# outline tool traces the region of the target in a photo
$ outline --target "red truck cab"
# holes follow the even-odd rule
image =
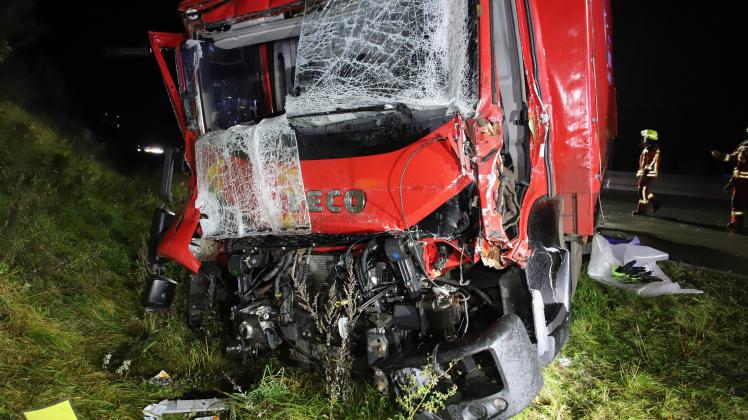
[[[539,368],[553,359],[567,339],[571,300],[581,262],[579,246],[595,230],[595,216],[610,143],[616,132],[615,96],[611,57],[610,1],[580,0],[556,4],[534,0],[303,1],[285,0],[184,0],[178,7],[186,32],[177,34],[150,32],[150,42],[185,141],[183,155],[189,174],[189,199],[175,216],[165,206],[156,213],[151,234],[152,261],[157,272],[166,260],[175,261],[193,273],[190,285],[194,324],[212,304],[202,290],[231,277],[233,298],[222,306],[232,313],[234,339],[226,351],[243,360],[283,344],[307,350],[298,360],[307,363],[322,351],[299,337],[315,314],[287,301],[354,283],[356,307],[338,317],[359,320],[349,328],[365,343],[373,339],[391,343],[391,351],[356,348],[379,383],[389,388],[408,370],[425,364],[428,350],[439,346],[438,364],[490,355],[496,366],[493,393],[455,402],[439,416],[447,418],[474,418],[475,411],[503,418],[517,413],[532,400],[542,385]],[[145,299],[149,309],[167,308],[176,283],[159,275],[150,282]],[[299,280],[297,267],[307,267],[318,287]],[[388,323],[366,323],[359,314],[387,318]]]

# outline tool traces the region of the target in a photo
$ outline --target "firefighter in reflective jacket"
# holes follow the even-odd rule
[[[724,190],[731,192],[731,221],[727,227],[729,231],[733,232],[743,228],[744,213],[748,210],[748,138],[738,145],[734,152],[727,154],[717,151],[711,151],[712,156],[718,159],[735,164],[731,178]]]
[[[651,190],[651,184],[658,176],[660,161],[660,152],[658,142],[658,135],[657,131],[648,129],[641,132],[643,139],[643,149],[640,155],[639,162],[639,167],[636,174],[639,199],[636,210],[631,213],[634,215],[642,215],[646,214],[650,203],[652,204],[652,211],[655,212],[659,208],[659,204]]]

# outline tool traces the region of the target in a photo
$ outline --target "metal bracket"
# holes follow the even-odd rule
[[[209,399],[185,400],[163,400],[158,403],[149,405],[143,409],[144,420],[161,420],[165,414],[203,413],[227,411],[226,399],[214,398]]]

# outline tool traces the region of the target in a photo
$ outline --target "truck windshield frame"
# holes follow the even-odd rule
[[[475,1],[459,2],[451,0],[412,0],[404,2],[400,0],[330,0],[321,5],[315,2],[307,3],[300,33],[295,79],[295,95],[288,98],[287,110],[290,117],[335,113],[378,106],[403,106],[416,110],[447,108],[449,113],[471,116],[474,112],[478,94],[477,21]]]
[[[239,34],[250,41],[253,31],[263,31],[266,24],[260,24],[255,28],[240,27],[235,37],[231,31],[220,36],[233,41],[228,44],[223,39],[195,41],[196,84],[199,88],[197,106],[203,132],[222,130],[238,124],[250,124],[286,112],[292,124],[300,118],[346,113],[357,119],[360,111],[384,110],[392,108],[418,110],[444,110],[444,115],[473,116],[478,97],[477,19],[474,0],[454,6],[451,0],[416,0],[408,3],[386,0],[395,9],[378,15],[376,0],[361,0],[362,5],[346,0],[329,0],[323,9],[309,5],[300,21],[300,36],[238,46]],[[414,22],[415,28],[400,27],[405,21]],[[337,18],[347,17],[348,21],[334,24]],[[433,18],[441,18],[438,24],[428,23]],[[449,38],[456,33],[458,41]],[[326,124],[319,120],[312,125]],[[371,49],[378,43],[378,50]]]
[[[200,41],[197,47],[197,77],[200,88],[201,111],[205,132],[227,129],[238,124],[250,124],[258,122],[262,119],[284,113],[285,96],[293,80],[294,66],[297,38],[288,38],[267,43],[243,46],[227,49],[220,48],[211,41]]]

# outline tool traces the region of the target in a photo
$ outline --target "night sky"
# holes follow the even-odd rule
[[[619,137],[615,142],[611,169],[632,171],[636,163],[639,147],[639,130],[652,127],[660,132],[663,172],[702,175],[727,174],[730,168],[710,159],[709,149],[730,150],[744,138],[748,119],[746,67],[741,64],[745,50],[744,13],[724,6],[711,8],[705,3],[670,1],[613,0],[614,64],[618,95]],[[21,67],[28,78],[33,79],[35,94],[26,98],[30,106],[36,106],[92,129],[97,137],[123,159],[138,159],[137,155],[124,153],[135,149],[136,144],[178,144],[181,140],[154,58],[149,56],[119,57],[106,53],[111,48],[147,48],[147,30],[176,32],[182,29],[176,10],[177,1],[156,1],[133,0],[126,2],[98,2],[75,7],[67,2],[39,2],[20,19],[31,35],[16,49],[15,68]],[[121,129],[115,130],[103,123],[103,112],[121,114]],[[28,1],[8,0],[9,4]]]
[[[617,170],[632,170],[638,157],[638,132],[646,128],[658,129],[660,137],[662,154],[662,172],[701,175],[727,174],[732,169],[710,157],[707,152],[713,148],[732,151],[739,142],[746,138],[745,130],[748,125],[748,82],[744,63],[746,47],[745,13],[731,3],[712,2],[613,0],[614,64],[618,95],[619,138],[615,143],[611,168]]]

